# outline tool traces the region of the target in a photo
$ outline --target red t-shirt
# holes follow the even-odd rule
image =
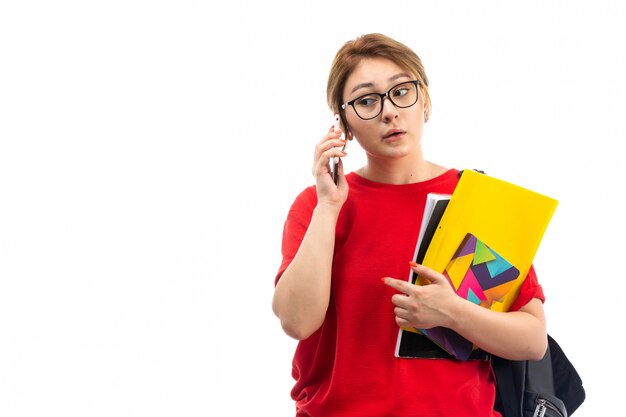
[[[391,297],[396,291],[381,283],[381,277],[389,276],[408,280],[410,271],[408,263],[413,258],[427,192],[452,193],[459,179],[458,170],[450,170],[440,176],[420,183],[401,185],[380,184],[365,179],[354,173],[348,173],[349,195],[338,217],[329,308],[323,325],[310,337],[299,342],[293,360],[292,374],[296,382],[291,394],[296,403],[297,417],[412,417],[423,416],[486,417],[500,416],[493,409],[495,397],[495,382],[489,361],[470,360],[463,362],[445,359],[401,359],[393,356],[399,329],[395,322]],[[276,282],[294,257],[305,234],[317,201],[316,189],[310,186],[297,197],[290,210],[284,227],[282,248],[283,260],[276,278]],[[544,299],[541,287],[532,268],[511,310],[519,309],[535,297]]]

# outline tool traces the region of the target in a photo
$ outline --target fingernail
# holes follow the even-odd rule
[[[417,267],[419,266],[416,262],[412,261],[410,261],[409,264],[411,267]]]
[[[342,151],[341,152],[341,156],[345,156],[348,154],[346,152]]]
[[[381,277],[381,281],[384,283],[386,278],[387,277],[383,277],[382,279]]]

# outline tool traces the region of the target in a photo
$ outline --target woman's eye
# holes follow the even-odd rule
[[[396,97],[403,96],[407,94],[408,93],[408,89],[406,88],[399,88],[393,92],[393,96]]]
[[[378,97],[369,96],[367,97],[363,97],[357,100],[356,105],[366,107],[374,105],[378,100]]]

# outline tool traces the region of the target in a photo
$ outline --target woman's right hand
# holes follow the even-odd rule
[[[347,141],[340,139],[342,131],[335,132],[332,126],[329,131],[315,147],[313,170],[313,174],[316,180],[317,193],[318,197],[318,204],[322,203],[340,208],[347,199],[348,191],[348,184],[345,178],[343,170],[343,164],[340,158],[338,166],[338,181],[336,186],[334,182],[330,166],[334,157],[342,157],[348,155],[341,150]]]

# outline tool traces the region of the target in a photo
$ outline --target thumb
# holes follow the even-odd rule
[[[438,284],[447,283],[447,280],[445,276],[426,266],[418,264],[415,262],[409,262],[409,264],[413,270],[421,279],[427,283]]]

